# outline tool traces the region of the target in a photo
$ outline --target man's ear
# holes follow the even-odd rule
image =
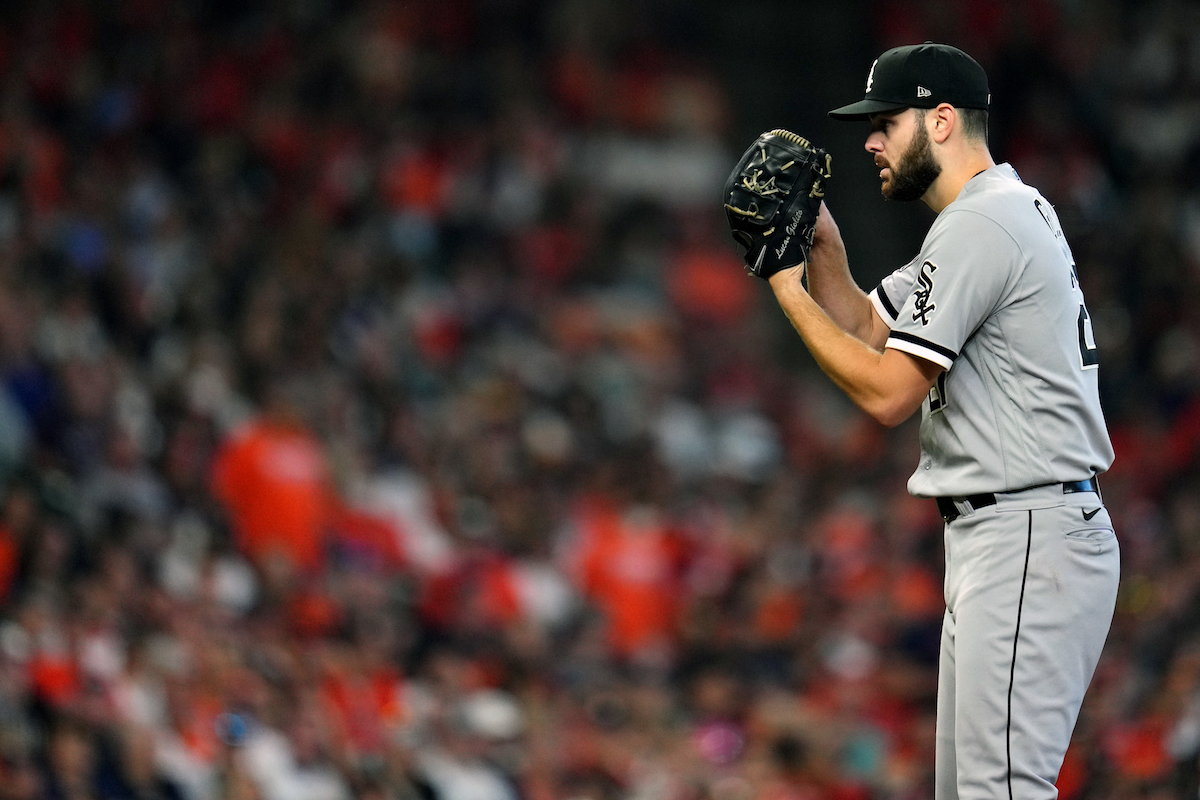
[[[958,121],[957,110],[951,105],[947,103],[941,103],[929,112],[926,123],[931,140],[939,144],[944,143],[952,131],[957,127]]]

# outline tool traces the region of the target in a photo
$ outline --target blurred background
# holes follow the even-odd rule
[[[1118,457],[1102,484],[1123,546],[1123,581],[1115,622],[1058,785],[1064,799],[1197,798],[1200,689],[1200,4],[1183,0],[744,1],[628,0],[9,0],[0,7],[0,799],[128,800],[917,800],[931,796],[935,672],[941,612],[941,526],[934,505],[904,492],[918,453],[915,420],[888,432],[858,413],[815,368],[764,285],[745,277],[723,226],[719,187],[744,147],[760,131],[786,126],[831,149],[834,177],[827,196],[864,289],[913,256],[932,218],[925,206],[884,204],[859,125],[829,122],[825,110],[861,97],[870,62],[888,46],[937,39],[968,49],[991,75],[993,152],[1055,203],[1075,252],[1101,352],[1103,397]]]

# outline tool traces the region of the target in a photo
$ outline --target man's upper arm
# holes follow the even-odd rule
[[[883,350],[891,330],[916,280],[916,267],[919,262],[919,256],[883,279],[868,295],[873,312],[870,330],[865,340],[867,344],[878,350]]]
[[[919,409],[939,376],[945,370],[941,365],[918,356],[889,347],[884,350],[878,367],[881,377],[889,388],[891,399],[886,414],[877,416],[878,420],[886,425],[892,426],[904,421]]]
[[[877,350],[883,351],[891,329],[889,321],[884,319],[877,308],[872,303],[871,327],[867,337],[865,340],[868,345]]]

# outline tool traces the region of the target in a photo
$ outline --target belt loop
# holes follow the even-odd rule
[[[962,499],[954,498],[953,502],[958,512],[958,515],[962,517],[969,517],[973,516],[975,510],[970,501],[969,498],[963,497]]]

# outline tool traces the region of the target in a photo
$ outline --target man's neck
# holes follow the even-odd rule
[[[952,167],[943,165],[942,173],[921,198],[934,212],[939,214],[958,197],[966,183],[981,172],[996,165],[987,148],[972,149],[966,157],[960,160]]]

